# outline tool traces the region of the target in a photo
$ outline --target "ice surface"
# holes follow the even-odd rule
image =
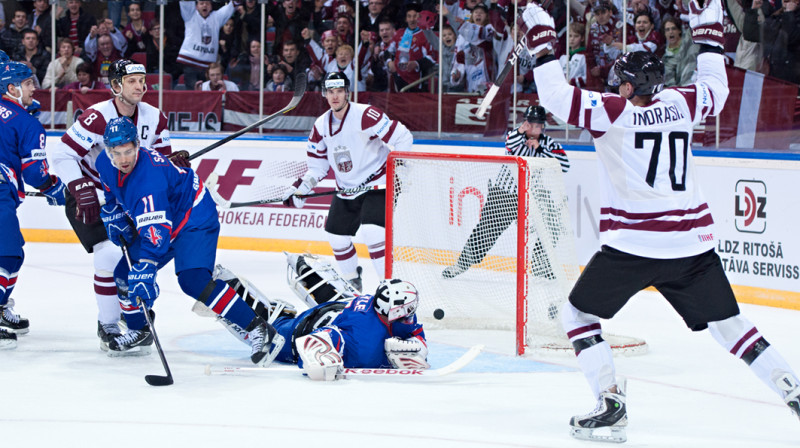
[[[92,259],[77,244],[26,244],[26,260],[15,291],[16,310],[31,320],[31,334],[20,337],[18,350],[0,351],[0,447],[223,447],[251,446],[300,447],[567,447],[608,446],[574,440],[568,436],[568,417],[590,411],[596,404],[573,358],[513,358],[513,334],[501,331],[428,331],[432,367],[442,367],[474,344],[485,343],[488,349],[459,374],[418,382],[366,379],[313,383],[298,372],[279,372],[247,376],[204,376],[204,365],[249,366],[249,350],[214,321],[191,313],[192,300],[180,292],[171,264],[159,273],[162,294],[156,303],[156,326],[175,378],[174,386],[157,388],[146,385],[144,374],[164,374],[156,353],[140,358],[109,358],[97,347],[95,302],[92,285]],[[800,421],[744,364],[721,349],[707,332],[691,333],[657,293],[641,293],[604,329],[646,339],[651,351],[644,356],[617,359],[617,372],[628,377],[629,411],[628,447],[787,447],[800,445]],[[287,299],[294,298],[285,281],[285,264],[283,254],[222,250],[217,260],[252,281],[266,294]],[[800,350],[796,330],[800,312],[743,304],[742,310],[795,368],[800,368]],[[369,261],[363,260],[367,291],[378,284]]]

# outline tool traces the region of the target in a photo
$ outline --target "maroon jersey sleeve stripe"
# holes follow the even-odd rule
[[[81,146],[76,142],[66,133],[62,137],[62,142],[66,144],[69,147],[77,154],[81,157],[84,157],[89,151]]]
[[[569,124],[577,126],[579,125],[579,115],[581,108],[581,93],[580,89],[573,88],[573,94],[570,109],[570,113],[568,119]]]
[[[382,139],[385,143],[388,143],[395,130],[398,122],[393,120],[391,125],[389,129]]]

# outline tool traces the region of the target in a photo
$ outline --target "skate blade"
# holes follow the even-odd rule
[[[121,357],[126,357],[145,356],[151,354],[151,346],[139,346],[126,351],[122,351],[108,350],[107,355],[112,358]]]
[[[7,332],[16,334],[17,335],[24,335],[28,334],[30,330],[29,328],[15,329],[8,327],[0,327],[7,331]]]
[[[4,340],[0,340],[0,350],[7,350],[16,349],[17,347],[17,341],[12,339],[2,339]]]
[[[571,430],[570,435],[575,438],[581,440],[602,442],[615,443],[624,443],[627,439],[625,427],[611,427],[589,428],[580,428],[572,427]]]
[[[110,351],[109,350],[109,348],[108,343],[101,340],[100,343],[100,347],[101,351],[106,352]]]

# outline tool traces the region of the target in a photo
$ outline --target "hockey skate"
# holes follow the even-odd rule
[[[0,350],[13,349],[17,347],[17,338],[16,334],[5,330],[5,329],[0,328]]]
[[[100,339],[100,347],[102,351],[109,351],[109,343],[114,339],[122,335],[122,333],[118,323],[114,323],[102,324],[99,320],[98,322],[97,335]]]
[[[128,329],[127,333],[119,336],[111,340],[109,344],[108,356],[113,357],[138,356],[147,355],[151,353],[151,347],[154,341],[152,333],[150,331],[149,327],[145,326],[142,330],[134,330]]]
[[[788,373],[784,373],[775,379],[775,383],[780,390],[784,392],[784,401],[798,418],[800,418],[800,386],[792,375]]]
[[[464,266],[458,262],[453,265],[446,268],[442,273],[442,277],[445,279],[450,279],[455,277],[465,272],[469,269],[469,266]]]
[[[27,334],[29,331],[29,320],[21,317],[13,311],[13,304],[9,302],[6,305],[0,306],[0,328],[16,334]]]
[[[363,292],[363,283],[362,276],[363,268],[359,265],[356,270],[356,277],[349,279],[348,280],[351,286],[360,294]]]
[[[256,364],[262,367],[268,367],[277,356],[283,347],[285,341],[284,337],[278,334],[274,327],[259,317],[251,325],[255,326],[248,333],[248,339],[250,340],[252,349],[251,356],[251,361]]]
[[[585,415],[572,417],[570,421],[571,429],[571,436],[583,440],[622,443],[627,440],[626,434],[627,418],[625,388],[625,380],[620,380],[617,385],[617,393],[605,391],[601,393],[595,410]]]

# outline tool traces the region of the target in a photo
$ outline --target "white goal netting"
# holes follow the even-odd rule
[[[516,331],[518,354],[542,350],[571,352],[571,346],[562,331],[558,314],[580,272],[560,165],[554,159],[495,156],[474,156],[393,152],[389,161],[389,177],[392,181],[387,198],[391,209],[387,214],[387,275],[409,280],[418,287],[421,297],[418,315],[428,328],[444,328],[512,329]]]

